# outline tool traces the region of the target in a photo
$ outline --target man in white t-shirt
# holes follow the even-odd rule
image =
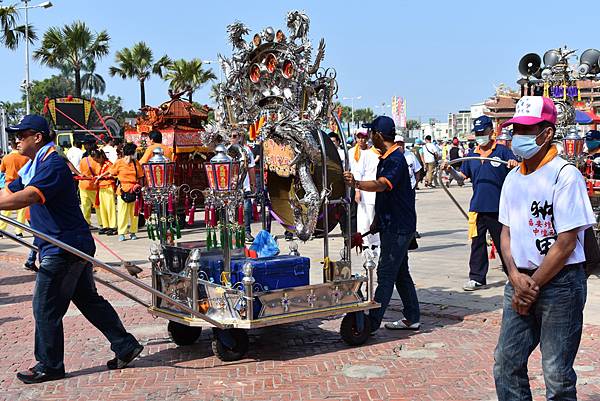
[[[414,190],[417,183],[417,179],[422,167],[413,152],[405,152],[405,138],[401,135],[396,135],[394,141],[400,148],[405,158],[408,165],[410,179],[411,181],[411,186]]]
[[[424,183],[426,187],[435,187],[433,184],[433,177],[437,161],[441,157],[441,152],[439,148],[436,144],[432,142],[432,138],[430,134],[425,137],[425,143],[421,149],[423,162],[425,163],[426,176],[425,177]]]
[[[527,369],[529,355],[540,345],[547,400],[576,400],[576,375],[573,366],[581,338],[583,322],[583,311],[587,291],[584,267],[584,230],[596,224],[583,177],[575,167],[559,157],[553,142],[557,112],[552,99],[535,96],[524,96],[517,102],[515,116],[502,126],[513,125],[512,151],[523,159],[521,166],[512,170],[505,179],[500,198],[499,219],[503,226],[500,242],[509,279],[505,287],[502,324],[495,354],[494,376],[499,401],[532,399]]]
[[[111,138],[102,148],[102,149],[106,155],[106,156],[110,162],[114,164],[118,158],[117,150],[116,149],[117,139],[115,138]]]
[[[369,135],[368,131],[365,129],[356,132],[356,145],[348,151],[350,164],[350,169],[356,180],[365,181],[375,180],[377,175],[377,169],[380,154],[377,149],[368,145]],[[357,231],[361,233],[365,233],[369,231],[375,216],[375,205],[376,193],[357,190],[356,188],[354,198],[357,206],[356,221]],[[363,245],[372,249],[378,248],[380,244],[379,233],[363,237]]]
[[[67,150],[66,155],[67,158],[71,164],[77,168],[78,168],[81,160],[82,160],[84,152],[81,148],[83,144],[80,140],[75,140],[73,146]]]
[[[241,145],[246,153],[246,169],[247,173],[243,185],[244,195],[250,195],[255,192],[256,186],[256,182],[255,159],[252,150],[243,142],[244,136],[237,132],[233,132],[230,136],[230,145]],[[247,196],[244,200],[244,221],[246,234],[245,235],[247,242],[251,243],[255,240],[251,233],[251,223],[253,214],[252,199]]]

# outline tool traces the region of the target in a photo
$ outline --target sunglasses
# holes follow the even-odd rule
[[[21,141],[26,138],[37,134],[38,132],[32,130],[29,130],[25,131],[21,131],[16,133],[15,135],[17,139]]]

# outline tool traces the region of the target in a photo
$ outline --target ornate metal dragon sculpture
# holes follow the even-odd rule
[[[219,86],[217,118],[219,131],[224,138],[232,131],[244,132],[262,118],[262,124],[257,134],[263,139],[272,139],[279,144],[290,145],[295,154],[292,163],[295,167],[294,188],[297,195],[290,203],[293,210],[297,235],[300,240],[308,240],[315,230],[326,188],[320,194],[311,175],[311,170],[320,160],[322,151],[318,139],[321,126],[326,123],[331,111],[333,97],[337,92],[336,75],[334,70],[319,68],[325,53],[325,40],[320,41],[315,59],[311,61],[313,48],[308,38],[309,18],[303,11],[290,11],[287,16],[287,25],[290,33],[288,38],[282,30],[275,31],[271,26],[256,34],[247,42],[244,38],[250,30],[239,21],[227,26],[228,36],[233,48],[233,55],[229,58],[218,55],[226,80]]]

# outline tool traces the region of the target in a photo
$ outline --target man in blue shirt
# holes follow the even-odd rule
[[[492,136],[494,131],[492,120],[484,115],[474,120],[473,125],[477,147],[467,156],[479,156],[499,159],[509,162],[508,169],[505,164],[476,160],[469,160],[462,163],[460,175],[464,178],[470,178],[473,186],[473,195],[471,199],[469,211],[470,219],[470,224],[476,223],[476,234],[471,239],[471,251],[469,264],[470,270],[469,279],[462,288],[466,291],[472,291],[486,287],[486,278],[489,266],[487,250],[487,231],[489,231],[501,258],[500,247],[500,237],[502,226],[498,221],[499,202],[501,190],[506,176],[511,168],[517,165],[516,159],[511,150],[504,146],[496,143]]]
[[[18,373],[16,378],[28,384],[65,378],[64,357],[64,337],[62,319],[72,301],[89,321],[104,334],[111,344],[111,349],[117,356],[106,364],[110,370],[124,368],[142,352],[143,346],[130,334],[126,331],[113,307],[96,292],[91,264],[37,237],[34,242],[39,249],[40,261],[33,298],[33,312],[35,320],[35,356],[38,364],[27,371]],[[14,210],[30,206],[30,226],[91,256],[95,254],[95,245],[88,226],[79,208],[76,188],[69,169],[64,161],[55,150],[47,121],[39,115],[26,115],[17,126],[8,127],[6,131],[15,133],[18,151],[32,160],[19,171],[19,177],[0,192],[0,210]]]
[[[394,122],[390,117],[380,116],[365,127],[370,128],[373,144],[381,153],[375,180],[365,181],[356,181],[352,173],[345,170],[344,177],[346,184],[362,191],[377,192],[375,204],[375,217],[370,229],[380,232],[381,252],[377,269],[378,285],[373,299],[382,306],[369,312],[372,333],[379,328],[386,309],[389,304],[395,285],[402,301],[404,318],[395,322],[386,323],[385,327],[389,329],[403,329],[416,330],[420,328],[420,309],[414,284],[409,271],[408,258],[408,247],[415,234],[416,226],[415,192],[411,185],[407,162],[400,148],[394,141],[396,135]]]

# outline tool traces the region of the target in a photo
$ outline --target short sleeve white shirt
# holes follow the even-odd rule
[[[254,155],[252,151],[248,146],[244,145],[243,148],[246,152],[247,164],[247,169],[254,168],[255,164]],[[250,192],[251,188],[249,176],[250,176],[250,172],[248,171],[244,180],[244,182],[243,187],[245,192]]]
[[[579,228],[577,246],[567,260],[566,264],[580,263],[586,261],[583,246],[585,229],[596,223],[583,177],[577,169],[558,156],[529,175],[523,175],[517,167],[507,175],[501,192],[499,210],[499,221],[510,228],[510,247],[513,259],[518,268],[535,269],[540,266],[545,256],[556,240],[557,234]]]
[[[411,187],[414,189],[416,186],[416,173],[422,169],[422,167],[415,155],[410,151],[406,151],[402,154],[404,154],[406,161],[408,165],[409,174],[411,182]]]
[[[439,155],[440,151],[438,147],[434,144],[430,142],[424,144],[422,148],[423,162],[426,163],[434,163],[435,161],[435,156],[433,155]]]

